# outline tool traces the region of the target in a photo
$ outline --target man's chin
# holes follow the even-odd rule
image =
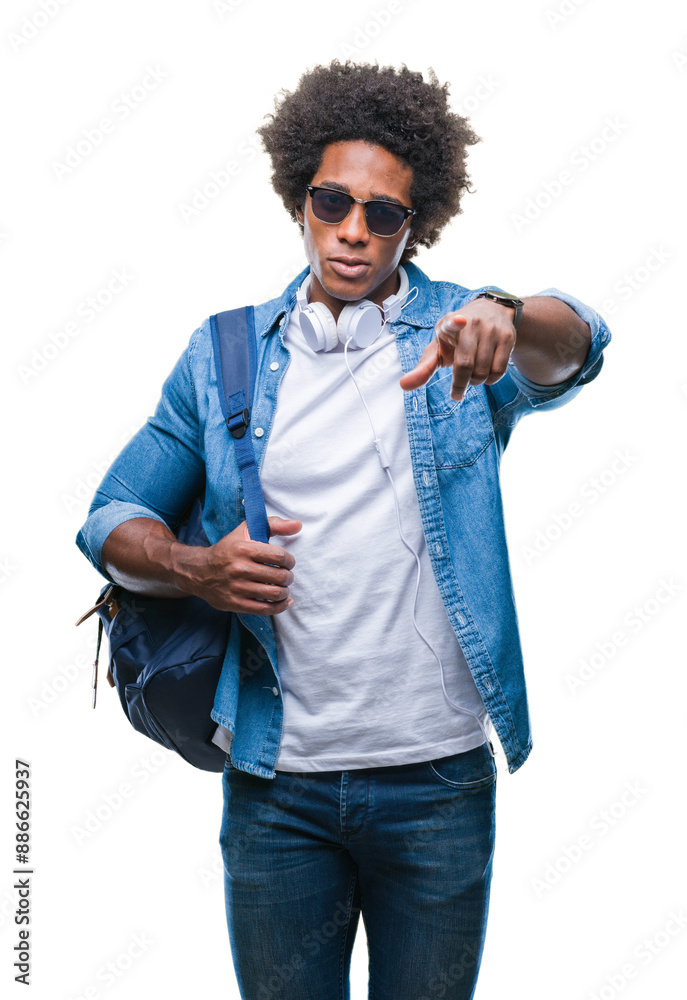
[[[341,274],[331,266],[331,262],[326,260],[321,275],[317,275],[323,288],[330,296],[344,301],[351,302],[366,298],[373,289],[375,284],[374,279],[371,280],[371,266],[366,266],[364,271],[359,276],[346,276]]]

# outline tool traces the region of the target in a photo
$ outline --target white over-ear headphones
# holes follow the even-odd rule
[[[398,292],[384,300],[381,307],[367,298],[344,305],[337,322],[326,305],[320,302],[310,303],[311,272],[297,291],[297,302],[299,309],[297,316],[301,331],[309,347],[316,352],[333,350],[339,343],[344,344],[351,338],[349,348],[361,349],[370,346],[377,338],[386,324],[395,320],[399,317],[404,306],[403,300],[409,295],[409,281],[404,268],[399,265],[400,287]]]

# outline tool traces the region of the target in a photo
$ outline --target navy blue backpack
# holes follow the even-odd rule
[[[93,708],[96,703],[99,652],[103,630],[107,633],[110,653],[107,680],[116,689],[125,713],[134,729],[179,755],[194,766],[207,771],[222,772],[227,753],[211,741],[216,725],[210,714],[232,628],[240,628],[238,617],[232,612],[220,611],[196,596],[175,599],[148,597],[109,583],[101,590],[96,604],[75,623],[79,625],[95,612],[99,619],[96,655],[93,667]],[[269,527],[251,437],[247,434],[256,375],[256,350],[253,306],[222,312],[210,318],[214,357],[221,408],[229,432],[234,439],[243,488],[246,519],[251,540],[269,541]],[[193,545],[210,545],[202,526],[204,496],[198,496],[190,505],[176,534],[179,541]]]

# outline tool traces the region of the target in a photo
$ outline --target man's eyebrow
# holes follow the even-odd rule
[[[332,188],[350,194],[350,189],[347,185],[336,182],[326,180],[315,186],[320,186]],[[403,207],[403,203],[398,199],[382,193],[371,192],[371,199],[386,201],[399,205]]]

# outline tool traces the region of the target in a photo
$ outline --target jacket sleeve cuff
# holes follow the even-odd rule
[[[143,506],[124,501],[112,500],[90,514],[86,522],[78,532],[76,538],[76,545],[101,575],[111,583],[115,582],[102,566],[102,548],[106,539],[114,528],[128,520],[139,517],[144,517],[156,520],[166,524],[163,518]]]

